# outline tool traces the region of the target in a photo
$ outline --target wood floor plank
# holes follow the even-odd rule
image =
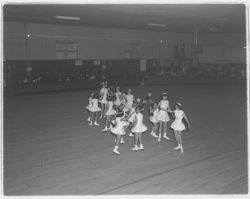
[[[185,106],[185,111],[189,118],[192,127],[191,131],[183,133],[184,155],[172,149],[176,146],[172,130],[167,128],[171,141],[162,140],[159,144],[148,132],[143,135],[145,150],[140,152],[132,152],[133,139],[125,135],[125,143],[119,147],[120,157],[112,154],[115,136],[101,132],[105,121],[100,121],[102,125],[98,127],[91,127],[86,124],[87,113],[84,108],[87,104],[88,91],[81,92],[61,93],[44,95],[23,96],[7,99],[4,108],[4,194],[9,195],[89,195],[132,194],[245,194],[248,190],[247,163],[247,141],[245,92],[243,87],[225,86],[190,86],[186,87],[180,86],[152,86],[150,87],[138,87],[133,89],[137,96],[144,97],[149,90],[158,98],[161,92],[167,90],[170,95],[171,107],[174,102],[181,99]],[[145,122],[147,126],[152,127],[145,115]]]

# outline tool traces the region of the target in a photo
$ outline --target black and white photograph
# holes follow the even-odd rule
[[[128,197],[193,196],[248,196],[248,69],[248,20],[249,6],[246,1],[217,1],[207,2],[169,1],[159,3],[153,1],[129,2],[77,2],[53,1],[49,2],[27,1],[5,1],[1,3],[2,45],[1,66],[2,112],[1,124],[2,158],[2,197],[53,196],[64,197],[71,196]]]

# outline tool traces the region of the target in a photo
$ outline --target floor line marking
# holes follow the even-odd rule
[[[156,176],[176,170],[180,169],[184,167],[189,166],[193,164],[194,164],[211,159],[221,156],[227,155],[234,152],[239,151],[244,149],[246,147],[238,147],[240,148],[236,148],[230,151],[226,151],[226,152],[209,156],[205,158],[194,161],[177,167],[165,170],[155,174],[139,179],[134,181],[130,183],[129,183],[116,187],[113,188],[96,194],[97,195],[101,195],[112,191],[117,190],[124,187],[134,184],[135,184],[141,181],[152,178]]]

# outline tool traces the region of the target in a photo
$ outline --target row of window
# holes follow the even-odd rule
[[[76,42],[56,42],[56,59],[60,60],[63,59],[72,59],[70,60],[74,59],[77,60],[78,58],[78,43]]]

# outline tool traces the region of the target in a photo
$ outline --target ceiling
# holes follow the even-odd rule
[[[29,23],[41,23],[66,25],[87,26],[112,28],[133,29],[150,30],[172,32],[194,32],[197,28],[203,32],[215,32],[219,29],[222,32],[245,33],[245,4],[150,4],[69,4],[5,4],[3,9],[4,21],[13,21]],[[56,15],[70,16],[75,17],[80,17],[80,21],[64,20],[55,18]],[[167,27],[161,27],[149,26],[148,23],[164,24]],[[213,30],[208,30],[212,28]]]

